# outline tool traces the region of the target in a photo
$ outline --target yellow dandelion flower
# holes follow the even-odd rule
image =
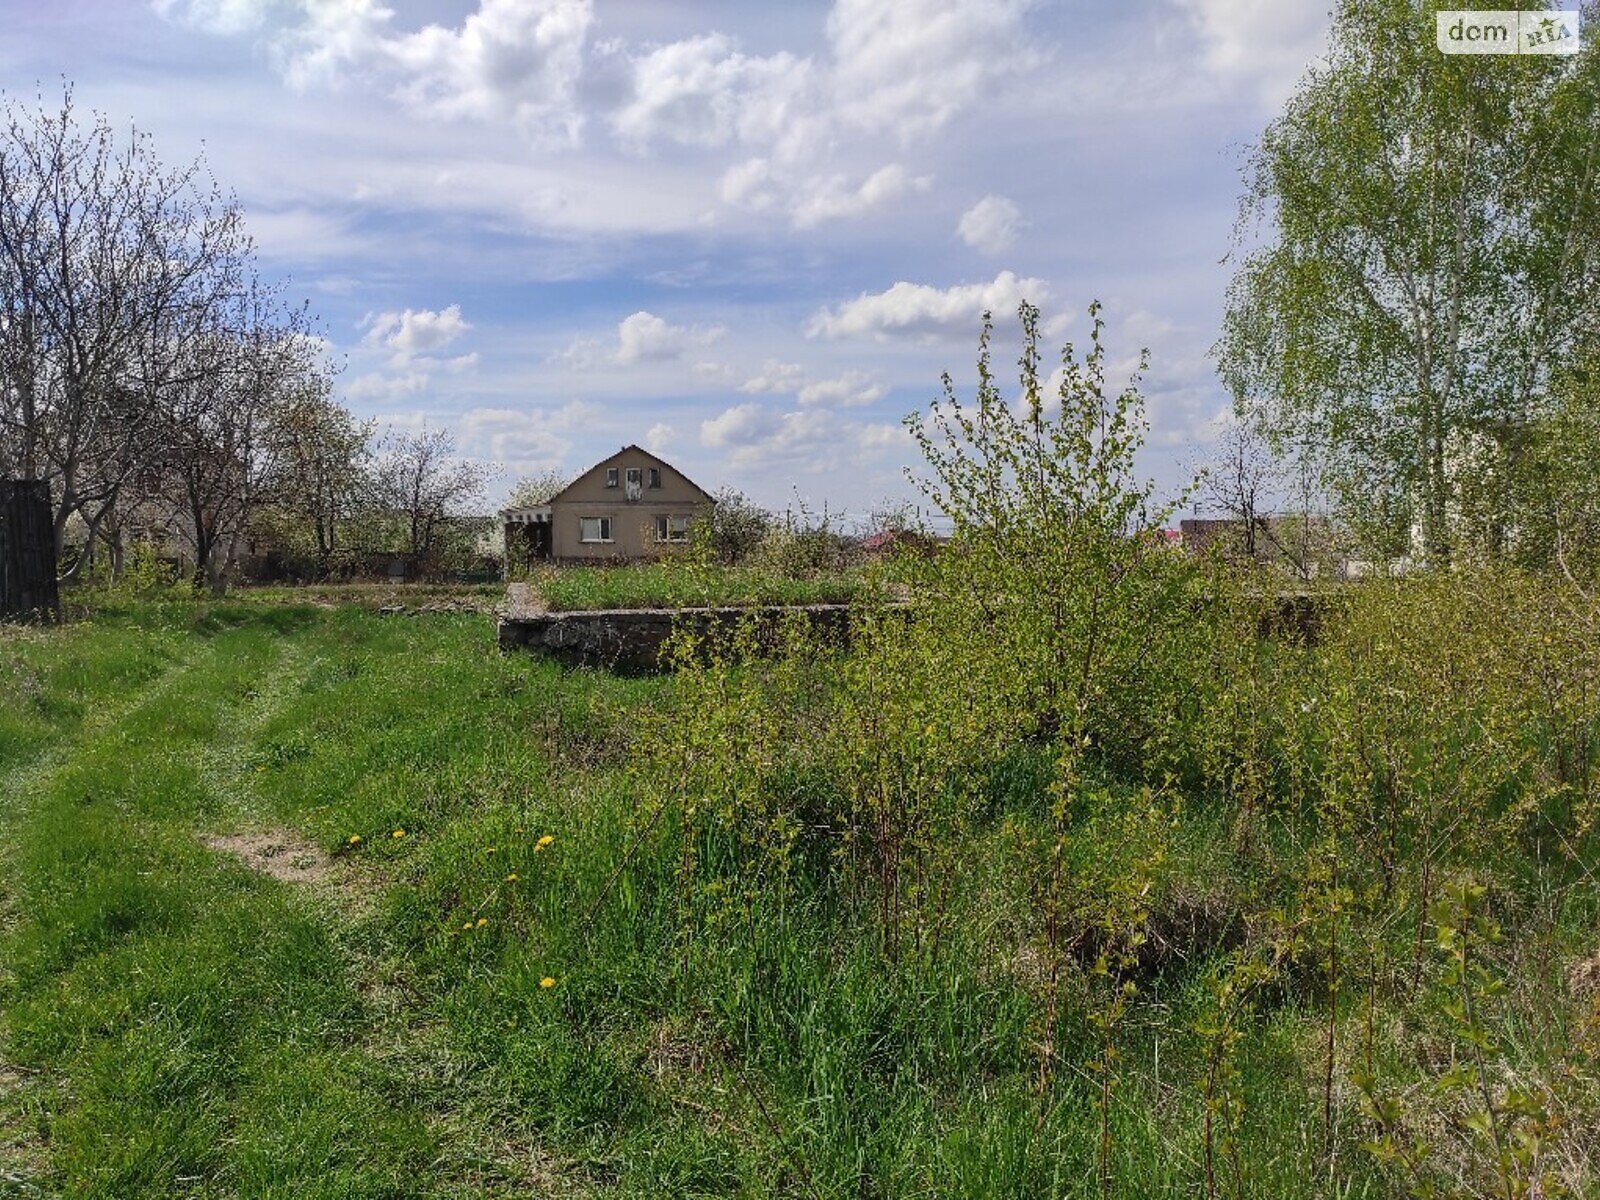
[[[536,851],[542,850],[554,842],[554,836],[547,834],[540,837],[537,841],[535,847]]]
[[[462,928],[464,931],[473,929],[473,925],[471,921],[468,921],[463,924]]]
[[[396,828],[391,835],[392,839],[399,840],[405,837],[406,833],[404,829]]]
[[[477,927],[482,927],[488,924],[488,919],[484,917],[479,917],[475,923]]]
[[[542,989],[548,989],[554,987],[556,982],[553,977],[546,976],[540,980],[539,985]]]
[[[496,847],[490,846],[486,848],[486,854],[493,855],[496,851]]]
[[[358,845],[362,840],[361,835],[351,835],[347,843],[352,846]]]
[[[513,872],[506,876],[506,882],[516,882],[519,878],[518,874]]]

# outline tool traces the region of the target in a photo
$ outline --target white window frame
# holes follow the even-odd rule
[[[579,517],[580,525],[580,544],[609,544],[614,542],[614,525],[612,516],[595,516],[593,517]],[[597,537],[587,537],[587,527],[590,522],[595,522]]]
[[[686,516],[663,514],[658,514],[655,518],[655,539],[658,544],[681,544],[689,541],[689,528],[690,518]]]
[[[619,470],[615,467],[607,468],[606,481],[605,487],[609,488],[614,488],[619,486]]]

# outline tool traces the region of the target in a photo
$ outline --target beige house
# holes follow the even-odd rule
[[[503,510],[507,551],[539,560],[569,563],[642,559],[679,551],[688,543],[690,522],[715,502],[711,496],[668,463],[635,445],[630,445],[586,471],[543,505]]]

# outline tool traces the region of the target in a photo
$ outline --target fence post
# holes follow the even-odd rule
[[[47,481],[0,479],[0,620],[58,620],[60,615],[55,544],[49,489]]]

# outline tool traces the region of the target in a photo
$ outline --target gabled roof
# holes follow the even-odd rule
[[[715,503],[714,497],[680,470],[653,453],[635,444],[628,444],[612,455],[581,472],[565,488],[549,497],[545,502],[546,505],[553,504],[584,479],[596,472],[607,467],[629,451],[636,451],[655,463],[672,471],[702,495],[708,503]]]

